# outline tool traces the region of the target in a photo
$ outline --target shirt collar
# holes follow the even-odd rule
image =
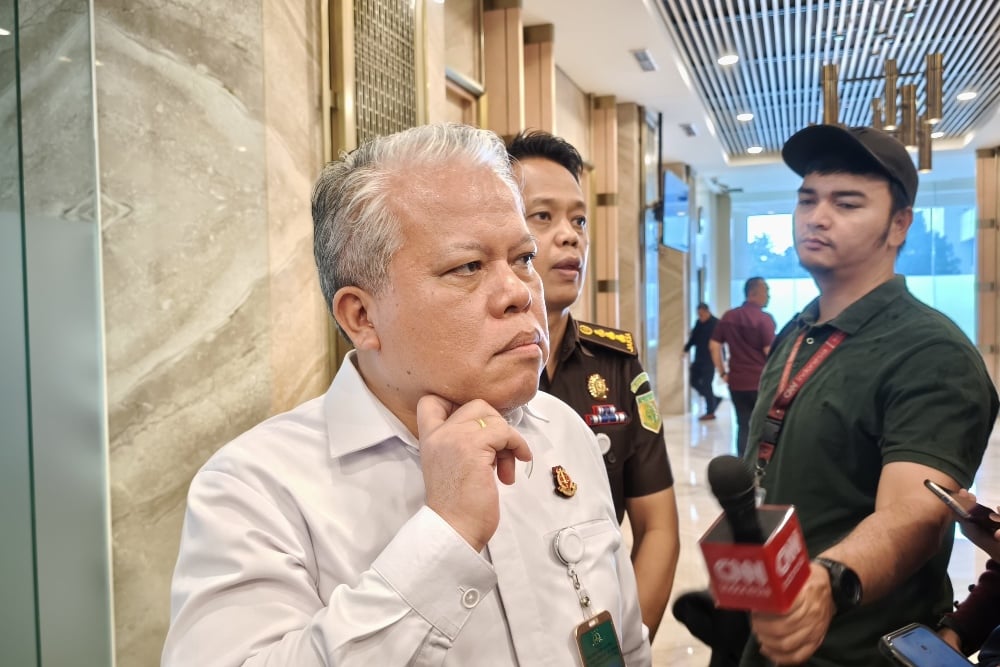
[[[905,277],[896,274],[893,278],[883,283],[847,307],[836,317],[831,320],[828,324],[850,335],[856,334],[866,323],[896,300],[907,292]],[[800,324],[807,327],[815,326],[819,316],[819,297],[808,304],[799,316]]]
[[[586,356],[591,357],[594,355],[580,342],[579,331],[579,323],[569,314],[563,339],[558,352],[560,364],[568,359],[573,353],[577,349]]]
[[[332,457],[337,458],[389,441],[396,440],[402,445],[412,449],[417,449],[416,440],[399,419],[379,401],[366,385],[356,366],[356,351],[352,350],[345,357],[324,399],[324,410],[328,433],[329,450]]]
[[[345,358],[324,398],[324,412],[327,426],[329,451],[332,458],[337,458],[385,443],[393,441],[415,452],[419,452],[419,442],[406,427],[368,388],[356,366],[356,351],[351,350]],[[506,416],[507,423],[516,428],[527,426],[528,418],[545,422],[550,420],[533,405],[534,400],[528,404],[514,410]]]

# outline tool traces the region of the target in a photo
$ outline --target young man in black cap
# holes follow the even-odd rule
[[[933,625],[954,599],[946,570],[953,542],[951,512],[922,486],[928,478],[951,490],[971,485],[997,414],[997,394],[977,350],[950,320],[913,297],[893,266],[912,221],[918,176],[905,147],[890,135],[875,129],[819,125],[804,129],[789,139],[782,152],[785,163],[803,178],[794,215],[794,238],[799,260],[815,279],[821,295],[783,329],[762,374],[758,402],[751,420],[748,459],[757,463],[766,503],[795,505],[813,561],[808,581],[786,614],[752,614],[753,633],[742,662],[744,666],[765,664],[881,666],[878,637],[914,621]]]

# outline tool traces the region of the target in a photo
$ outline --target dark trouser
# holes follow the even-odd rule
[[[737,452],[739,457],[742,457],[747,447],[747,442],[750,418],[756,402],[758,394],[757,390],[749,391],[738,391],[730,389],[730,392],[733,405],[736,415],[738,428],[737,433]]]
[[[744,646],[750,635],[750,626],[749,617],[746,612],[734,611],[717,608],[709,590],[685,592],[675,600],[672,609],[674,617],[685,625],[692,634],[712,649],[709,667],[738,667]]]
[[[713,414],[720,400],[714,393],[712,389],[712,383],[715,371],[714,366],[710,364],[706,365],[691,364],[690,369],[690,382],[693,389],[705,400],[706,408],[706,414]]]

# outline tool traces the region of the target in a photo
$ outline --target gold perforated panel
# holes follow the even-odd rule
[[[354,26],[357,140],[359,144],[374,136],[387,135],[413,126],[417,123],[415,22],[415,11],[411,0],[354,0]]]

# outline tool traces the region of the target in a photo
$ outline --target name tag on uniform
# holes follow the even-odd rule
[[[625,667],[625,662],[620,647],[617,634],[609,611],[604,610],[575,628],[576,641],[582,661],[583,667]]]

